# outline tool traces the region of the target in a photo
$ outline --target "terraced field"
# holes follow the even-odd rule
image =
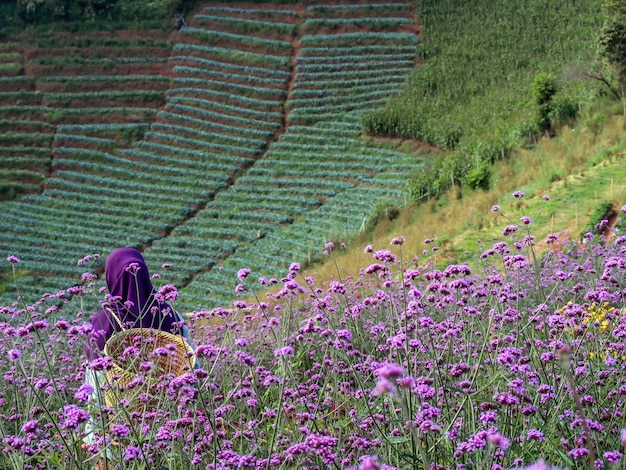
[[[289,263],[313,258],[329,240],[347,240],[360,231],[377,203],[387,200],[404,205],[406,174],[422,163],[401,153],[376,147],[360,139],[359,113],[380,105],[399,90],[415,64],[417,26],[409,3],[380,2],[357,4],[307,5],[211,4],[199,9],[180,32],[159,39],[156,35],[67,39],[56,37],[0,45],[0,62],[12,63],[2,77],[0,143],[7,184],[28,194],[19,200],[2,203],[0,246],[3,252],[21,257],[23,293],[31,298],[78,283],[85,268],[70,263],[92,252],[105,255],[120,244],[140,247],[154,270],[164,262],[172,264],[162,278],[179,286],[182,309],[213,308],[234,300],[238,268],[249,267],[255,277],[281,277]],[[15,298],[15,292],[7,292],[3,298]]]

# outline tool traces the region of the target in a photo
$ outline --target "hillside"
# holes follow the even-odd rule
[[[23,291],[34,294],[74,285],[82,269],[64,263],[88,254],[104,254],[120,244],[141,247],[150,263],[170,262],[169,278],[184,290],[188,308],[217,306],[232,295],[236,271],[242,263],[271,278],[294,259],[309,257],[325,240],[337,235],[347,238],[358,232],[375,203],[404,199],[405,176],[422,163],[400,152],[378,148],[360,141],[359,112],[383,104],[400,87],[414,66],[418,30],[413,9],[408,3],[380,3],[361,7],[337,6],[210,5],[197,10],[180,32],[165,36],[121,32],[81,37],[59,34],[3,44],[4,55],[23,64],[23,74],[1,78],[12,91],[4,93],[4,151],[23,166],[20,170],[12,163],[8,170],[10,182],[20,181],[22,190],[35,193],[3,204],[1,251],[19,256],[28,275],[22,278]],[[36,125],[43,129],[35,157],[30,143]]]
[[[28,195],[3,203],[1,251],[21,258],[22,291],[32,298],[76,284],[85,268],[74,266],[74,261],[95,252],[104,256],[118,245],[138,246],[153,266],[169,263],[166,279],[181,288],[182,309],[210,308],[228,303],[234,296],[237,269],[248,266],[257,276],[280,277],[291,261],[316,262],[326,241],[347,241],[408,203],[407,177],[441,153],[434,149],[389,145],[362,138],[360,119],[374,109],[394,110],[399,101],[388,101],[400,91],[404,101],[442,59],[467,71],[474,98],[466,110],[488,109],[480,103],[503,95],[507,81],[491,82],[492,88],[478,90],[491,67],[506,68],[506,62],[491,63],[478,75],[482,61],[468,61],[462,43],[472,37],[472,51],[488,43],[501,49],[511,42],[478,41],[481,9],[457,10],[447,3],[438,10],[423,1],[418,12],[411,3],[389,1],[372,3],[199,5],[180,32],[132,31],[69,34],[51,33],[36,38],[24,37],[2,43],[0,57],[6,64],[0,96],[4,118],[0,127],[7,197],[24,192]],[[558,34],[544,39],[546,56],[535,45],[528,49],[532,62],[521,57],[513,93],[506,100],[513,127],[499,126],[506,135],[528,116],[519,103],[526,101],[524,86],[549,61],[555,69],[559,64],[591,55],[579,47],[587,43],[597,18],[573,5],[559,7]],[[451,83],[462,87],[457,67],[434,93],[424,94],[424,105],[439,107],[424,110],[423,116],[442,115],[446,123],[456,119],[450,103],[438,105]],[[524,56],[523,46],[554,17],[539,14],[534,12],[501,11],[507,23],[523,12],[529,20],[515,55]],[[491,148],[491,121],[481,119],[467,134],[476,137],[478,127],[487,133],[484,148]],[[425,18],[434,38],[419,46],[419,15]],[[555,46],[564,33],[569,35],[568,48]],[[453,42],[444,32],[451,28],[458,32]],[[3,299],[16,298],[10,286]],[[459,20],[467,21],[468,29],[458,29]],[[100,273],[101,261],[89,267]],[[445,37],[452,46],[444,53]]]

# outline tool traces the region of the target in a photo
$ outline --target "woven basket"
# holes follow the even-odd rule
[[[104,395],[106,405],[113,408],[124,398],[130,410],[150,408],[156,408],[159,399],[155,396],[155,386],[167,377],[180,376],[193,370],[196,359],[193,349],[182,336],[151,328],[133,328],[122,330],[112,335],[106,343],[103,351],[104,355],[113,359],[113,367],[105,372],[109,386]],[[138,396],[145,393],[149,396],[149,400],[138,401]],[[134,348],[135,353],[124,355],[128,348]],[[140,378],[139,385],[130,383]],[[146,370],[145,363],[151,363],[151,367]]]

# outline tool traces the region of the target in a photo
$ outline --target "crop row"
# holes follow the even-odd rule
[[[321,63],[342,62],[360,62],[385,60],[386,61],[400,61],[413,60],[415,56],[415,53],[407,52],[409,53],[392,53],[386,54],[382,53],[374,54],[364,54],[358,55],[350,54],[346,54],[327,56],[318,56],[302,55],[297,58],[297,64]],[[308,53],[308,49],[304,49],[302,54]],[[339,48],[334,50],[340,50]]]
[[[297,12],[293,10],[271,9],[240,8],[234,7],[225,7],[209,6],[203,8],[203,11],[218,12],[226,13],[243,14],[256,14],[279,15],[286,15],[294,17],[297,16]]]
[[[332,5],[334,4],[313,5],[307,6],[306,10],[309,12],[318,12],[331,11],[348,10],[375,9],[383,9],[387,10],[392,9],[406,9],[410,8],[410,4],[406,3],[393,3],[370,3],[348,4],[340,4]]]
[[[278,85],[283,86],[286,84],[285,79],[262,77],[246,74],[238,74],[194,67],[182,66],[174,66],[173,70],[178,73],[203,75],[209,77],[217,79],[222,79],[227,82],[236,81],[247,82],[253,84],[257,84]]]
[[[285,31],[289,32],[294,30],[295,26],[293,23],[284,23],[260,20],[229,16],[225,16],[204,14],[198,14],[194,16],[194,18],[202,21],[203,20],[225,23],[235,23],[239,25],[243,24],[262,27],[271,28],[272,30]]]
[[[176,77],[172,80],[174,84],[192,85],[199,85],[209,87],[213,87],[222,88],[230,90],[236,90],[241,93],[255,95],[267,95],[276,97],[278,99],[282,99],[286,94],[283,89],[269,88],[257,86],[250,86],[246,85],[222,82],[214,80],[188,77]]]
[[[156,168],[147,167],[145,177],[154,181],[162,179],[167,182],[170,174],[189,174],[193,177],[194,169],[202,174],[209,170],[215,169],[215,165],[226,165],[226,170],[231,172],[246,162],[246,158],[219,154],[210,154],[206,152],[181,151],[173,155],[166,155],[140,151],[136,149],[120,149],[118,153],[124,157],[111,154],[111,153],[85,149],[68,147],[59,147],[55,149],[55,153],[74,160],[99,163],[110,161],[113,166],[135,166],[139,167],[143,164],[156,165]],[[169,167],[166,172],[164,167]],[[133,171],[133,176],[137,175]],[[166,150],[171,149],[167,146]],[[113,167],[110,171],[114,171]]]
[[[141,149],[147,149],[153,151],[160,152],[166,155],[181,156],[198,159],[202,161],[223,162],[227,164],[240,165],[245,165],[249,159],[240,156],[228,155],[178,147],[152,142],[140,141],[136,143],[136,148]]]
[[[178,121],[192,125],[200,126],[207,129],[217,129],[224,132],[236,135],[239,134],[249,135],[254,137],[267,138],[271,136],[272,132],[270,131],[264,131],[256,129],[244,128],[223,124],[207,120],[189,117],[184,114],[182,114],[160,111],[157,116],[162,119],[167,120]]]
[[[411,69],[416,64],[411,60],[405,60],[387,61],[381,62],[379,58],[379,61],[373,62],[371,61],[362,63],[358,62],[339,64],[332,63],[316,64],[303,64],[298,66],[298,76],[302,72],[333,72],[348,71],[352,72],[362,70],[383,72],[389,68],[403,68],[407,70]]]
[[[308,72],[299,69],[296,78],[296,83],[310,81],[329,81],[335,79],[347,79],[345,80],[366,78],[372,76],[372,72],[377,69],[370,67],[361,67],[361,70],[348,70],[342,69],[328,70],[317,72]],[[390,74],[390,76],[397,76],[401,74],[407,74],[411,71],[413,66],[411,62],[398,67],[381,68],[386,72]],[[310,68],[310,70],[317,70],[314,68]],[[315,85],[313,82],[311,85]]]
[[[269,65],[274,64],[287,67],[290,62],[290,58],[285,56],[278,56],[270,54],[264,54],[246,51],[237,50],[215,46],[208,46],[192,44],[178,43],[174,45],[174,50],[198,52],[212,57],[216,56],[221,57],[228,58],[232,60],[257,64]]]
[[[209,141],[194,139],[173,134],[156,132],[147,132],[145,135],[145,140],[157,142],[166,142],[169,144],[175,144],[180,145],[183,147],[187,146],[198,149],[205,149],[216,152],[224,152],[230,154],[242,154],[252,157],[260,153],[260,148],[254,148],[230,145],[226,144],[221,144]]]
[[[260,75],[272,77],[281,77],[285,80],[288,80],[290,75],[287,70],[274,69],[252,66],[241,65],[193,56],[185,56],[180,55],[170,57],[169,62],[191,62],[203,65],[207,67],[212,67],[221,70],[230,70],[237,73],[241,73],[247,75]]]
[[[247,115],[253,117],[261,118],[278,121],[282,118],[282,113],[275,111],[259,111],[259,110],[246,107],[229,105],[216,100],[208,100],[201,98],[196,98],[183,95],[172,95],[169,100],[170,103],[196,104],[200,107],[207,107],[241,115]],[[278,104],[276,101],[274,104]]]
[[[3,213],[2,223],[13,230],[17,227],[20,227],[20,233],[24,235],[40,235],[42,231],[49,232],[62,232],[67,230],[67,222],[59,218],[58,213],[51,219],[46,219],[38,218],[38,224],[24,224],[24,214],[7,212]],[[83,239],[88,240],[94,244],[101,244],[106,247],[109,239],[117,237],[124,227],[118,224],[117,226],[110,221],[100,221],[94,224],[88,219],[81,219],[80,233]],[[137,236],[143,238],[149,237],[153,234],[151,230],[147,230],[139,226],[129,219],[126,223],[132,223],[133,229],[133,233]]]
[[[139,129],[144,130],[149,128],[149,124],[145,123],[98,123],[96,124],[61,124],[57,126],[57,131],[60,133],[74,133],[78,132],[91,133],[116,133],[121,131]]]
[[[291,110],[289,116],[290,122],[297,121],[302,121],[306,122],[338,119],[343,113],[355,111],[364,111],[378,105],[383,106],[389,99],[388,94],[382,93],[383,97],[376,99],[370,98],[367,100],[356,100],[352,102],[348,102],[339,104],[320,106],[304,108],[296,108]]]
[[[84,57],[80,55],[66,55],[66,56],[55,58],[54,62],[85,64],[103,64],[107,65],[112,64],[150,63],[164,63],[168,61],[165,57],[147,56],[129,57],[125,56],[121,57]],[[39,57],[31,59],[31,63],[39,65],[48,65],[51,61],[51,57]]]
[[[121,181],[131,173],[152,172],[168,173],[166,178],[154,178],[154,183],[164,185],[171,184],[189,187],[205,187],[211,184],[222,184],[226,179],[223,173],[233,172],[236,167],[218,163],[206,163],[200,166],[183,168],[175,167],[169,167],[142,162],[133,162],[111,155],[107,162],[103,163],[86,160],[81,160],[62,158],[54,158],[53,163],[53,168],[69,168],[97,175],[103,174],[110,175],[118,175]],[[207,177],[207,172],[216,173]],[[66,174],[58,173],[59,178]],[[114,165],[117,159],[118,166]]]
[[[14,128],[18,126],[22,128],[26,127],[32,130],[37,132],[46,131],[54,131],[54,127],[47,122],[43,121],[32,120],[12,119],[0,119],[0,130],[4,130]]]
[[[140,74],[132,75],[81,75],[59,76],[52,75],[48,76],[38,77],[37,80],[44,82],[75,82],[84,83],[104,81],[121,82],[139,81],[154,82],[169,82],[169,77],[161,75],[156,75]]]
[[[288,207],[293,205],[304,206],[316,206],[320,204],[320,198],[311,195],[307,196],[295,194],[275,194],[271,192],[263,195],[249,190],[252,188],[246,188],[249,192],[239,191],[226,191],[218,195],[215,199],[216,202],[225,201],[237,202],[256,203],[265,208],[264,204],[269,203],[276,204],[280,203]],[[288,208],[281,211],[289,212]]]
[[[24,215],[24,223],[28,224],[33,220],[52,220],[65,221],[69,218],[75,217],[79,220],[91,220],[112,225],[118,225],[122,228],[130,226],[142,227],[157,232],[161,232],[168,228],[164,218],[151,218],[147,217],[137,218],[135,208],[129,205],[123,204],[118,205],[101,203],[93,204],[87,204],[81,200],[72,198],[52,197],[61,193],[53,194],[55,190],[49,190],[46,194],[26,195],[19,201],[13,201],[4,207],[15,207],[18,212]]]
[[[288,102],[290,107],[295,107],[299,106],[306,107],[340,103],[350,99],[362,99],[377,98],[384,94],[389,95],[393,93],[398,87],[398,83],[393,81],[389,83],[377,83],[361,85],[357,85],[349,87],[342,81],[337,81],[336,86],[328,87],[324,89],[308,89],[300,88],[293,91]]]
[[[279,173],[286,170],[291,171],[302,171],[305,173],[311,173],[317,170],[322,173],[327,177],[350,178],[351,172],[360,172],[375,173],[385,171],[385,165],[381,164],[367,163],[358,160],[353,157],[353,161],[312,161],[307,159],[293,158],[289,160],[262,159],[256,164],[255,168],[261,168],[273,170]],[[299,157],[299,154],[294,157]]]
[[[170,88],[167,92],[167,96],[184,95],[182,96],[197,95],[206,96],[218,99],[227,100],[238,103],[241,103],[242,106],[246,106],[244,109],[250,109],[246,107],[251,106],[263,111],[267,111],[279,108],[279,103],[275,100],[270,100],[253,97],[247,97],[230,93],[203,88],[195,87],[180,87],[178,88]]]
[[[58,141],[61,140],[66,141],[101,145],[107,147],[112,147],[116,145],[115,140],[111,139],[93,137],[77,134],[59,133],[54,134],[54,139]]]
[[[292,138],[281,139],[272,145],[271,151],[275,152],[281,150],[293,153],[298,152],[310,152],[314,154],[329,153],[358,152],[360,159],[362,155],[371,155],[375,157],[388,156],[397,156],[398,154],[392,150],[382,148],[366,147],[357,139],[352,140],[346,139],[330,140],[330,142],[324,143],[307,143],[308,136],[304,135],[302,139]]]
[[[297,139],[302,135],[315,135],[321,138],[337,137],[340,138],[357,138],[362,134],[359,126],[343,129],[339,126],[334,126],[331,128],[321,128],[318,126],[293,125],[289,127],[289,133],[286,133],[281,136],[281,140],[290,140],[292,137]]]
[[[322,47],[308,47],[301,49],[301,54],[314,55],[314,56],[321,55],[331,58],[337,55],[368,55],[373,53],[384,54],[416,54],[416,48],[414,44],[406,45],[397,44],[391,45],[374,45],[368,45],[337,47],[332,46]]]
[[[158,91],[148,90],[135,90],[131,91],[109,90],[102,91],[76,92],[47,92],[43,94],[44,100],[48,103],[52,101],[60,101],[70,99],[87,99],[92,98],[115,99],[124,99],[141,98],[146,101],[151,100],[157,100],[162,99],[163,93]]]
[[[358,43],[361,41],[370,41],[377,43],[388,41],[392,41],[402,44],[410,43],[417,44],[418,40],[416,36],[410,33],[392,32],[356,32],[352,33],[322,34],[302,36],[301,43],[305,47],[327,43],[337,45]]]
[[[165,108],[171,111],[178,111],[198,116],[212,120],[216,120],[220,122],[228,122],[237,123],[246,126],[253,126],[261,129],[274,130],[280,127],[280,123],[270,121],[266,121],[227,114],[219,113],[201,108],[191,106],[175,104],[167,104]]]
[[[212,37],[219,40],[229,40],[239,42],[243,44],[248,44],[269,46],[275,50],[284,50],[288,51],[291,47],[290,43],[286,41],[258,37],[256,36],[242,35],[225,32],[199,28],[189,27],[183,27],[182,31],[195,36],[206,37]]]
[[[347,79],[333,78],[333,74],[328,74],[328,79],[312,81],[306,80],[301,80],[294,83],[292,95],[300,92],[306,89],[307,93],[320,95],[327,94],[329,89],[336,88],[342,89],[346,88],[373,85],[377,84],[394,83],[397,88],[407,80],[406,74],[388,75],[377,75],[366,78]]]
[[[204,178],[207,172],[215,171],[216,166],[223,166],[224,171],[231,173],[236,171],[245,160],[239,161],[239,157],[229,157],[221,159],[215,158],[211,158],[211,155],[205,154],[203,159],[192,155],[187,157],[181,155],[182,153],[174,155],[167,155],[140,150],[133,148],[131,149],[121,149],[117,152],[124,157],[121,158],[132,160],[128,163],[144,169],[144,164],[146,171],[159,171],[174,175],[176,174],[193,176],[197,172],[199,178]]]
[[[261,148],[266,144],[265,140],[259,139],[242,137],[233,135],[205,131],[189,127],[175,125],[164,123],[155,123],[151,125],[151,129],[163,132],[192,135],[204,139],[205,142],[228,143],[251,147]]]
[[[305,25],[310,26],[335,26],[353,24],[372,26],[373,25],[397,26],[403,24],[411,24],[412,22],[411,18],[399,17],[352,17],[350,18],[310,18],[305,21]]]
[[[70,189],[77,189],[89,187],[97,187],[100,192],[108,192],[121,196],[136,197],[140,193],[150,194],[150,199],[170,200],[174,197],[185,198],[194,202],[212,182],[219,182],[221,175],[207,175],[205,181],[194,181],[189,178],[177,178],[182,184],[177,184],[176,178],[167,179],[163,181],[144,179],[139,180],[139,175],[133,171],[133,179],[123,179],[115,177],[68,170],[57,170],[54,177],[48,179],[47,186]],[[124,174],[128,178],[128,171]]]

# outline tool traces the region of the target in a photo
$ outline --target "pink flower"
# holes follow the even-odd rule
[[[243,268],[239,270],[238,269],[237,276],[240,281],[243,281],[250,273],[251,272],[250,269],[246,268]]]
[[[20,263],[20,259],[13,255],[11,255],[7,257],[7,261],[13,264],[15,264]]]
[[[20,351],[16,349],[11,349],[7,351],[8,357],[11,362],[14,362],[20,359],[21,359],[22,355]]]

